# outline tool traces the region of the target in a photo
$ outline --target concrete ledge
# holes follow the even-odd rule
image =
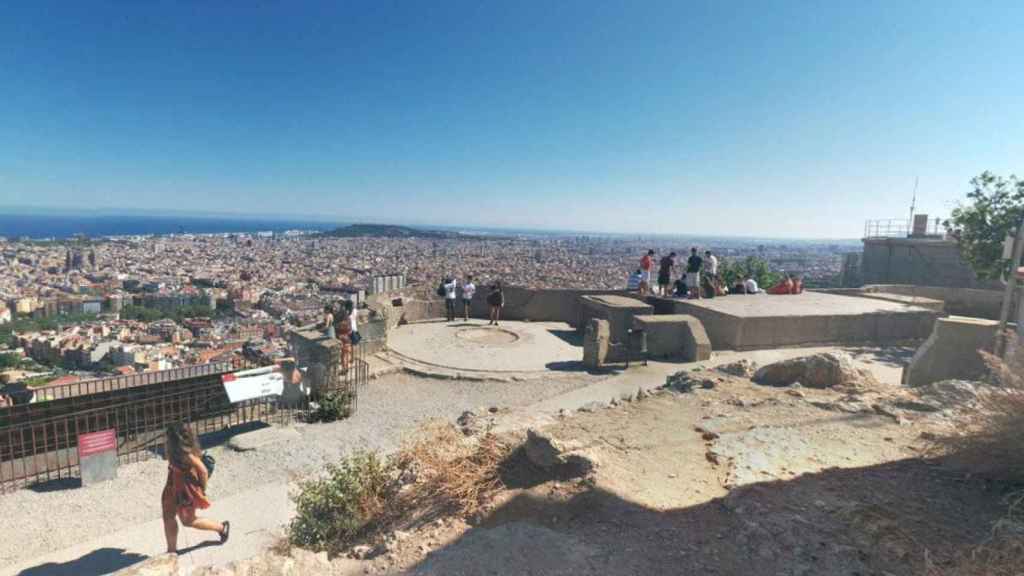
[[[608,320],[610,343],[615,344],[627,344],[629,332],[633,325],[633,318],[638,315],[650,315],[654,313],[654,307],[640,299],[619,295],[587,295],[581,297],[581,316],[579,324],[580,330],[584,330],[589,324],[590,320],[595,318]]]
[[[977,379],[985,374],[986,368],[979,350],[992,351],[999,321],[953,316],[936,320],[932,334],[916,352],[910,363],[903,371],[902,380],[904,385],[915,387],[946,379]]]
[[[651,358],[680,359],[690,363],[710,359],[712,348],[711,343],[702,323],[695,316],[680,314],[670,314],[668,315],[638,315],[633,318],[633,329],[641,329],[646,333],[648,354]]]
[[[737,295],[701,300],[688,300],[665,298],[651,298],[659,314],[684,314],[696,317],[702,324],[714,349],[744,350],[831,344],[896,343],[927,338],[939,313],[933,310],[897,302],[816,292],[806,292],[799,295],[776,296],[764,295]]]

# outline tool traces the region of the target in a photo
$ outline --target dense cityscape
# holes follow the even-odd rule
[[[3,381],[54,385],[103,374],[127,374],[208,362],[233,356],[245,345],[256,346],[265,354],[282,354],[286,346],[283,336],[290,327],[317,322],[324,304],[344,298],[360,300],[371,288],[371,278],[382,275],[403,275],[410,294],[429,295],[442,276],[474,277],[478,285],[500,280],[506,285],[536,288],[621,289],[647,249],[685,254],[691,245],[713,250],[724,264],[753,257],[764,260],[772,270],[801,274],[808,286],[836,285],[844,252],[857,250],[851,243],[767,242],[738,239],[719,239],[705,243],[679,238],[567,236],[464,237],[332,237],[306,231],[229,234],[138,236],[42,241],[25,239],[0,241],[0,320]]]

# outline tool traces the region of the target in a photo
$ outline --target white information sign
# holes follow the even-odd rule
[[[284,386],[283,376],[279,367],[275,366],[266,367],[222,375],[222,380],[229,400],[233,403],[269,396],[282,394]]]

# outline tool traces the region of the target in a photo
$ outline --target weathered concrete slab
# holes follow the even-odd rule
[[[711,356],[712,346],[702,323],[694,315],[670,314],[668,315],[640,315],[633,318],[634,328],[644,330],[647,336],[647,345],[649,357],[659,359],[680,359],[690,362],[706,360]]]
[[[863,292],[859,297],[869,298],[899,303],[928,309],[938,313],[945,313],[945,303],[943,300],[918,296],[909,295],[885,292]]]
[[[689,314],[701,321],[714,349],[728,349],[741,350],[828,344],[894,343],[927,338],[939,313],[934,310],[892,301],[814,292],[806,292],[799,295],[776,296],[768,295],[734,295],[712,299],[688,300],[669,298],[651,298],[659,314]]]
[[[931,335],[919,348],[908,366],[904,369],[902,380],[904,385],[915,387],[946,379],[977,379],[985,373],[985,366],[978,350],[992,351],[998,327],[998,321],[974,318],[952,316],[937,320]]]
[[[612,344],[623,344],[628,342],[628,334],[633,325],[633,317],[639,315],[652,315],[655,307],[639,299],[620,295],[587,295],[581,297],[581,319],[578,325],[585,328],[591,318],[598,318],[608,320],[610,327],[610,340]]]

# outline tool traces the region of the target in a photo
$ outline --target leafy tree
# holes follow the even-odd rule
[[[998,279],[1009,269],[1009,261],[1002,259],[1002,248],[1005,237],[1024,220],[1024,181],[1012,175],[1005,178],[987,171],[971,180],[973,190],[968,194],[969,204],[961,204],[951,212],[951,217],[944,225],[959,241],[961,253],[981,279]]]
[[[771,270],[766,260],[753,256],[749,256],[744,259],[733,261],[723,261],[720,265],[720,274],[729,288],[750,275],[763,288],[774,286],[781,280],[783,274]]]

